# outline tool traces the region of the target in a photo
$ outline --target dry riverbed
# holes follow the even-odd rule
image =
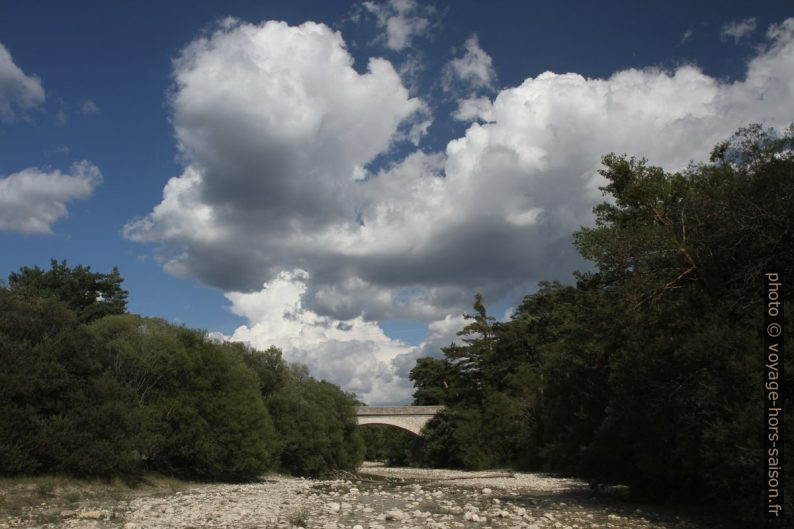
[[[706,529],[727,527],[712,517],[631,504],[616,498],[593,498],[585,484],[579,481],[532,474],[497,472],[474,473],[439,470],[388,468],[366,464],[360,475],[338,480],[309,480],[281,477],[268,477],[257,483],[233,485],[198,484],[161,480],[131,490],[120,484],[76,484],[66,481],[28,481],[0,483],[0,528],[171,529],[208,528],[253,529],[279,528],[390,529],[402,528],[457,529],[519,528],[536,529]]]

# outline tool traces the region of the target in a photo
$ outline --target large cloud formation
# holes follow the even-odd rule
[[[47,172],[36,168],[30,168],[0,178],[0,230],[13,231],[24,234],[52,234],[52,223],[68,215],[67,203],[75,199],[84,199],[89,197],[102,180],[102,175],[98,168],[87,160],[73,165],[70,174],[56,170]]]
[[[0,42],[0,121],[11,120],[18,115],[19,110],[26,110],[39,105],[44,102],[45,94],[40,81],[36,76],[26,74],[15,64],[11,55],[7,48]]]
[[[767,45],[749,62],[744,80],[720,81],[687,64],[671,72],[654,68],[619,71],[607,79],[588,79],[577,74],[545,72],[488,98],[462,99],[455,117],[471,122],[464,136],[450,140],[444,152],[428,153],[417,150],[387,168],[370,172],[368,164],[403,140],[423,114],[425,104],[409,95],[389,61],[372,58],[365,73],[356,72],[341,36],[320,23],[293,27],[270,21],[257,26],[229,20],[214,33],[190,44],[175,63],[175,85],[171,102],[177,140],[187,168],[167,183],[161,203],[147,216],[128,223],[124,234],[135,241],[159,243],[160,256],[170,273],[193,276],[228,293],[234,311],[250,320],[234,336],[261,345],[279,342],[319,372],[377,402],[406,396],[405,364],[428,344],[415,349],[388,339],[373,322],[386,318],[416,318],[440,327],[447,316],[460,314],[477,290],[490,299],[520,295],[540,279],[563,278],[582,264],[570,243],[570,232],[592,221],[591,207],[601,199],[597,172],[601,154],[626,151],[672,170],[683,167],[739,127],[755,121],[782,128],[794,119],[794,18],[769,30]],[[380,389],[364,384],[356,364],[382,383]],[[262,310],[285,303],[293,309]]]

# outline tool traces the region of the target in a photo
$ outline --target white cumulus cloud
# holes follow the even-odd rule
[[[674,171],[705,157],[715,144],[751,121],[782,128],[794,120],[794,18],[769,29],[767,43],[748,64],[745,78],[730,82],[713,78],[696,67],[628,69],[599,80],[577,74],[545,72],[497,92],[493,98],[474,98],[459,107],[458,118],[474,121],[461,137],[451,139],[442,152],[415,151],[375,172],[367,169],[369,161],[391,149],[420,119],[426,104],[409,94],[389,61],[372,59],[366,74],[355,71],[341,35],[311,22],[297,27],[272,22],[256,25],[233,22],[190,45],[175,64],[175,85],[172,98],[173,121],[186,169],[166,185],[162,200],[148,216],[129,222],[124,233],[133,240],[156,243],[169,272],[192,276],[229,293],[233,309],[250,321],[234,337],[263,346],[279,343],[324,376],[376,401],[407,392],[406,368],[418,352],[385,336],[375,322],[390,318],[414,318],[430,323],[458,317],[470,305],[474,292],[483,292],[487,303],[506,298],[517,300],[541,279],[568,279],[571,271],[584,265],[571,244],[571,232],[592,222],[591,206],[601,201],[600,157],[608,152],[631,153]],[[375,373],[371,387],[359,365]]]
[[[410,384],[406,377],[399,376],[398,367],[391,361],[396,357],[409,354],[416,349],[397,340],[389,338],[376,323],[364,321],[360,316],[347,320],[340,320],[318,314],[302,305],[309,273],[297,269],[279,273],[275,279],[265,284],[261,290],[249,293],[231,292],[226,294],[234,313],[246,318],[250,324],[239,327],[229,339],[244,342],[261,349],[275,345],[283,351],[285,359],[307,365],[315,376],[332,381],[353,392],[361,399],[370,404],[404,402],[410,396]]]
[[[53,223],[68,215],[67,203],[73,200],[88,198],[102,179],[101,171],[95,166],[86,160],[73,165],[70,173],[63,173],[58,170],[47,172],[39,169],[31,168],[0,178],[0,230],[13,231],[25,234],[49,234]]]
[[[26,74],[15,64],[11,55],[7,48],[0,42],[0,120],[7,120],[15,118],[20,110],[27,110],[42,104],[45,99],[45,93],[38,77]]]

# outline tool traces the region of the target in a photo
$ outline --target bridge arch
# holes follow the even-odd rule
[[[359,406],[357,409],[357,421],[359,425],[372,424],[381,424],[395,426],[411,432],[417,435],[421,435],[421,430],[434,415],[444,408],[443,406],[382,406],[378,407],[370,406]]]

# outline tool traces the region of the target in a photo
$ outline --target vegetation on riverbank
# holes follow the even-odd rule
[[[428,425],[422,442],[374,428],[365,433],[366,447],[356,426],[353,397],[332,384],[312,378],[304,367],[285,363],[278,348],[259,352],[241,344],[212,341],[206,333],[126,313],[126,296],[118,270],[103,274],[53,261],[50,270],[23,267],[0,292],[0,475],[21,476],[57,472],[75,476],[135,478],[151,471],[193,479],[247,480],[271,469],[313,477],[338,469],[355,470],[364,455],[394,463],[473,469],[504,467],[561,472],[586,478],[594,485],[626,483],[637,498],[725,503],[750,522],[759,520],[764,491],[761,419],[763,411],[763,270],[792,271],[794,250],[794,127],[780,135],[752,126],[714,149],[710,163],[693,165],[681,173],[667,173],[643,160],[612,155],[603,158],[607,201],[595,207],[596,225],[574,233],[574,243],[594,269],[575,274],[576,285],[547,282],[522,302],[508,321],[496,322],[478,295],[459,342],[443,349],[441,358],[420,358],[411,373],[417,405],[444,404],[448,408]],[[784,281],[786,327],[792,329],[792,288]],[[785,438],[791,439],[792,407],[786,394]],[[784,387],[791,387],[792,354],[786,358]],[[791,464],[784,477],[791,482]]]
[[[759,522],[766,488],[763,472],[766,457],[762,443],[763,387],[763,270],[793,271],[794,260],[794,127],[779,135],[753,125],[713,149],[710,163],[693,165],[681,173],[668,173],[641,160],[611,154],[603,158],[606,201],[595,208],[596,225],[574,233],[574,244],[595,269],[575,274],[574,287],[550,281],[525,298],[508,322],[497,322],[487,315],[482,297],[477,296],[466,327],[459,333],[462,343],[443,348],[443,358],[420,358],[411,374],[416,405],[444,404],[449,408],[428,425],[424,445],[414,464],[475,469],[504,466],[564,472],[586,478],[594,484],[627,483],[636,497],[725,503],[746,519]],[[784,281],[786,327],[792,328],[792,286]],[[787,398],[785,408],[786,438],[791,438],[794,411]],[[794,361],[790,353],[785,364],[786,379],[790,382]],[[786,480],[792,482],[791,464],[786,469]],[[794,510],[789,494],[787,511]]]
[[[64,473],[73,476],[125,477],[131,479],[150,471],[196,479],[239,480],[253,478],[270,469],[305,475],[318,475],[334,469],[354,469],[361,460],[364,450],[355,427],[354,400],[332,384],[311,378],[304,367],[285,364],[278,349],[261,352],[236,344],[213,341],[203,332],[173,325],[164,321],[125,313],[127,292],[121,288],[122,278],[116,269],[107,275],[53,261],[49,271],[27,267],[9,276],[8,287],[0,287],[0,476]]]

